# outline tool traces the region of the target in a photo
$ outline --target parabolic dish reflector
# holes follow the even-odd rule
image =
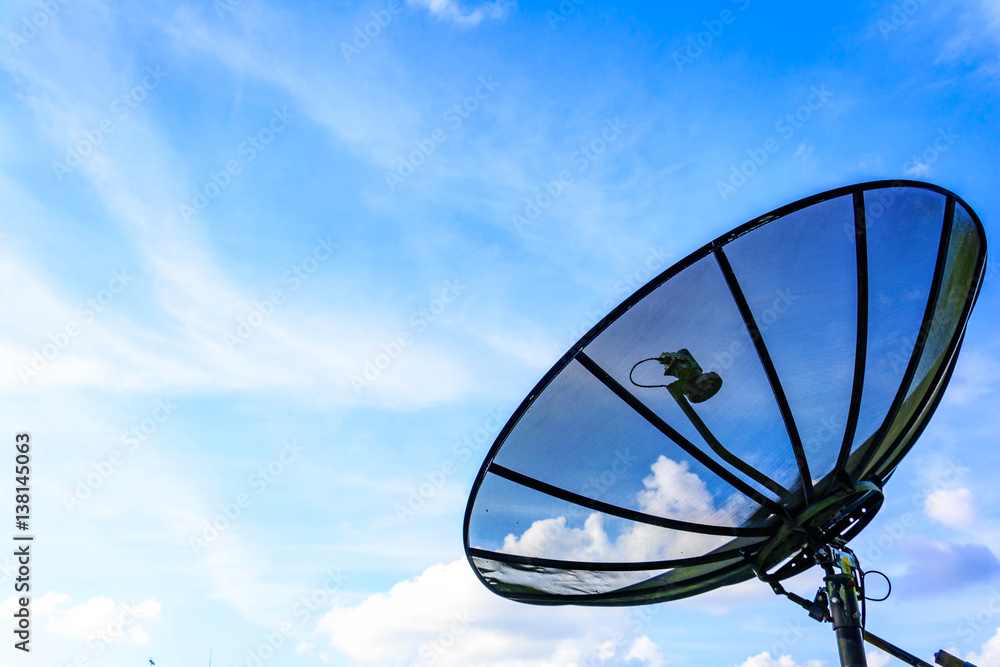
[[[478,475],[465,514],[466,555],[479,578],[495,593],[518,601],[541,604],[630,605],[679,599],[755,577],[777,582],[812,566],[808,545],[850,540],[870,521],[882,502],[882,487],[927,424],[952,373],[968,318],[982,281],[986,257],[986,238],[979,218],[953,193],[924,183],[897,181],[860,184],[810,197],[753,220],[701,248],[642,287],[577,342],[527,396],[498,436]]]

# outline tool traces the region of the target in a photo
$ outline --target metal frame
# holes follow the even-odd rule
[[[562,500],[606,514],[640,523],[701,534],[738,537],[767,537],[772,535],[774,531],[771,527],[747,528],[700,524],[666,518],[631,510],[583,496],[514,471],[493,462],[490,467],[490,472],[502,478]]]
[[[867,356],[868,312],[868,271],[866,221],[863,190],[853,193],[855,238],[857,273],[857,316],[855,365],[851,397],[843,441],[835,468],[841,474],[845,473],[856,431],[860,410]]]
[[[876,453],[883,443],[905,400],[918,367],[930,332],[943,279],[952,227],[955,203],[954,195],[947,195],[937,259],[927,301],[916,341],[896,394],[883,423],[871,438],[864,455],[856,469],[863,475],[868,471],[868,467]]]
[[[901,432],[901,437],[882,457],[872,465],[870,471],[863,471],[887,479],[898,463],[913,446],[927,424],[927,418],[917,423],[925,412],[928,416],[933,413],[940,401],[954,369],[954,364],[962,345],[966,323],[982,287],[982,277],[985,273],[986,253],[981,251],[972,273],[981,277],[979,281],[971,287],[966,297],[962,312],[959,318],[959,330],[949,343],[946,350],[941,368],[945,369],[943,381],[937,386],[936,392],[927,392]],[[952,214],[949,225],[954,226],[954,204],[960,204],[969,213],[980,236],[980,246],[985,249],[985,238],[981,222],[973,211],[955,196],[951,208]],[[905,445],[901,443],[906,437],[910,439]],[[895,459],[889,467],[889,462],[891,458]]]
[[[802,484],[805,504],[810,505],[815,498],[812,479],[799,433],[786,396],[764,340],[731,265],[721,246],[714,249],[713,253],[720,267],[752,341],[768,380],[789,437],[799,471]]]
[[[645,419],[700,463],[741,492],[776,515],[790,518],[785,509],[773,500],[765,496],[741,480],[674,429],[581,350],[575,356],[576,360]]]
[[[501,593],[519,601],[541,604],[634,604],[658,601],[649,593],[663,591],[662,600],[703,592],[698,583],[726,584],[747,579],[758,574],[762,545],[795,531],[796,515],[839,485],[847,490],[858,481],[873,480],[880,486],[925,427],[950,378],[964,333],[964,325],[981,286],[986,260],[985,232],[977,214],[958,197],[945,189],[922,182],[899,180],[857,184],[821,193],[780,208],[748,222],[700,248],[644,285],[592,328],[550,369],[523,401],[500,432],[477,475],[464,518],[464,548],[478,578],[495,592],[472,562],[474,556],[523,566],[565,569],[620,571],[695,567],[700,573],[678,582],[666,581],[676,573],[672,571],[641,584],[603,594],[558,596]],[[669,279],[710,254],[714,254],[754,344],[786,426],[802,479],[802,500],[798,502],[779,494],[779,503],[767,497],[681,435],[585,353],[584,348],[621,315]],[[723,249],[725,245],[760,226],[810,206],[846,195],[853,197],[858,282],[855,369],[847,425],[834,470],[813,489],[808,465],[789,405],[752,314]],[[762,517],[771,516],[771,523],[760,528],[706,526],[648,515],[610,505],[531,478],[493,463],[498,451],[519,420],[550,382],[574,359],[674,443],[737,490],[761,505]],[[946,196],[945,215],[932,282],[918,339],[887,418],[869,441],[851,452],[861,405],[867,349],[868,309],[867,226],[864,203],[865,192],[898,187],[922,189]],[[766,538],[739,550],[742,560],[723,556],[725,549],[698,557],[641,563],[584,563],[499,554],[470,546],[469,529],[475,498],[488,472],[574,504],[635,521],[697,533]],[[900,410],[918,366],[941,287],[956,202],[969,212],[980,238],[980,251],[976,261],[972,285],[957,328],[947,346],[944,360],[932,378],[927,392],[890,448],[875,458]],[[867,515],[830,530],[848,539],[872,519],[877,505]],[[795,557],[770,576],[780,580],[810,567],[803,558]],[[726,462],[758,483],[763,482],[732,461]],[[853,481],[846,473],[848,465],[858,473]]]

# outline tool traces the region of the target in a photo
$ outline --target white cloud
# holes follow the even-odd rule
[[[981,648],[979,653],[971,653],[966,657],[966,661],[979,667],[995,667],[1000,666],[1000,628],[998,628],[995,634],[986,641]]]
[[[868,652],[867,659],[868,667],[886,667],[891,661],[891,656],[879,650]]]
[[[506,553],[579,560],[632,561],[665,559],[704,554],[725,544],[732,538],[673,531],[645,524],[634,524],[612,541],[606,531],[601,514],[593,513],[587,517],[582,528],[567,527],[566,517],[538,520],[519,537],[512,534],[505,538],[501,551]],[[677,462],[661,455],[650,467],[652,474],[643,479],[644,489],[637,493],[636,500],[641,511],[660,516],[717,525],[731,525],[735,516],[739,516],[741,499],[735,493],[721,510],[716,507],[714,498],[698,475],[691,473],[687,462]]]
[[[733,538],[670,530],[647,524],[631,524],[613,539],[608,533],[601,513],[590,513],[580,528],[569,525],[566,516],[537,520],[519,536],[507,534],[499,551],[505,553],[557,559],[626,562],[661,560],[706,554],[728,543]],[[650,466],[651,474],[642,479],[644,488],[635,495],[639,510],[654,515],[714,525],[734,525],[751,508],[745,498],[736,493],[729,497],[721,509],[716,507],[715,499],[698,475],[690,472],[687,462],[677,462],[662,455]],[[544,585],[551,590],[566,594],[601,593],[637,583],[662,572],[599,572],[577,571],[560,573],[531,571],[483,561],[484,574],[490,581],[523,585]],[[759,598],[763,587],[754,585],[729,587],[693,606],[712,613],[723,613],[743,600]]]
[[[400,80],[376,75],[405,67],[405,55],[391,48],[366,50],[364,59],[345,67],[331,66],[313,51],[299,46],[310,41],[271,38],[306,31],[292,16],[259,4],[242,4],[237,20],[222,28],[218,21],[205,21],[198,11],[183,7],[165,28],[181,52],[203,52],[244,76],[261,79],[280,88],[289,96],[304,125],[312,123],[338,145],[347,148],[362,163],[394,171],[404,153],[412,150],[414,137],[424,135],[444,110],[423,86],[400,85]],[[254,380],[265,382],[267,369],[278,372],[288,379],[281,386],[323,385],[322,395],[333,398],[394,408],[412,409],[502,389],[496,373],[512,373],[511,382],[520,382],[522,376],[513,376],[525,363],[533,369],[551,364],[548,335],[537,344],[511,345],[524,336],[516,308],[495,299],[488,308],[481,297],[475,320],[454,323],[454,329],[469,340],[476,337],[514,364],[482,364],[480,351],[423,339],[359,396],[340,396],[337,390],[350,385],[328,382],[333,377],[347,378],[361,371],[366,359],[380,352],[377,343],[399,333],[399,325],[382,326],[394,309],[371,299],[344,307],[350,318],[332,316],[310,328],[310,338],[298,321],[288,328],[285,344],[276,350],[291,356],[306,350],[332,358],[338,351],[353,352],[353,360],[324,369],[321,377],[293,376],[291,371],[310,365],[276,357],[281,363],[226,369],[231,373],[253,373]],[[429,179],[417,198],[434,197],[433,192],[458,175],[483,187],[448,187],[448,197],[459,197],[459,208],[474,206],[507,228],[512,201],[549,174],[525,174],[530,141],[510,141],[510,131],[525,129],[490,125],[495,129],[469,140],[461,151],[438,151],[423,173],[437,172],[442,177]],[[581,228],[582,234],[560,233],[560,243],[539,246],[565,248],[568,240],[585,245],[584,256],[594,253],[596,243],[607,251],[605,235],[593,233],[611,220],[635,220],[632,199],[610,211],[603,188],[593,186],[562,200],[564,222]],[[437,16],[469,21],[501,16],[515,5],[510,2],[479,3],[433,0],[412,0]],[[396,197],[378,188],[365,191],[366,203],[378,212],[407,207],[402,217],[410,217],[409,199]],[[336,350],[308,344],[316,339],[343,341]],[[596,168],[583,177],[588,183],[602,179],[602,170]],[[604,118],[596,114],[588,115],[598,132],[604,128]],[[511,100],[498,95],[496,110],[510,108]],[[568,253],[552,251],[550,260],[565,263]],[[612,234],[616,247],[635,234]],[[259,359],[263,335],[253,341],[255,356]],[[641,134],[634,133],[618,141],[639,143]],[[364,275],[355,278],[360,293],[367,286]],[[455,97],[472,93],[464,87],[454,90]],[[481,383],[483,373],[490,373],[493,383]],[[560,227],[555,220],[544,228],[552,232]],[[576,337],[559,344],[559,355]],[[508,322],[498,332],[494,322]],[[521,329],[513,338],[503,334]],[[501,285],[513,276],[492,282]],[[442,326],[435,334],[453,330]],[[575,147],[565,146],[567,157]]]
[[[602,515],[592,512],[585,521],[583,528],[567,528],[567,521],[565,517],[535,521],[520,537],[510,534],[506,536],[500,551],[511,554],[534,555],[544,554],[545,557],[572,560],[608,559],[610,546],[607,534],[604,529]]]
[[[804,663],[799,663],[793,660],[790,655],[784,655],[778,658],[773,657],[768,651],[749,658],[738,667],[824,667],[824,662],[817,660],[810,660]]]
[[[386,664],[396,661],[441,665],[542,667],[586,664],[589,659],[604,665],[627,664],[633,667],[662,665],[660,649],[646,636],[636,638],[628,632],[624,610],[571,607],[552,608],[521,605],[493,595],[477,580],[464,558],[451,563],[432,566],[417,577],[397,584],[386,593],[375,593],[355,606],[334,608],[321,619],[316,630],[329,636],[331,645],[357,661]]]
[[[365,360],[380,351],[376,343],[399,332],[399,317],[381,305],[349,304],[350,319],[334,308],[316,309],[307,296],[294,293],[281,278],[288,267],[275,267],[272,286],[282,289],[286,302],[244,343],[231,350],[223,339],[254,311],[260,296],[223,268],[198,217],[185,225],[177,207],[198,183],[175,166],[181,161],[156,125],[137,112],[114,130],[115,141],[103,142],[72,176],[88,182],[101,206],[101,217],[111,220],[137,253],[126,261],[143,269],[116,302],[95,320],[37,377],[31,378],[32,386],[164,390],[204,389],[286,391],[291,388],[341,404],[369,403],[409,409],[466,396],[481,385],[449,346],[433,342],[430,335],[418,341],[365,391],[354,391],[348,378],[364,371]],[[128,64],[98,49],[93,58],[80,58],[81,41],[52,34],[47,46],[52,56],[28,63],[7,58],[2,66],[24,81],[25,101],[58,145],[66,145],[92,125],[92,119],[108,113],[102,93],[111,99],[122,86],[131,83]],[[29,364],[34,350],[48,342],[46,335],[79,320],[75,301],[58,294],[41,268],[12,264],[10,272],[19,270],[0,296],[13,296],[8,302],[25,304],[20,321],[33,323],[30,329],[16,323],[6,329],[0,344],[0,359],[15,367]],[[141,324],[130,316],[127,302],[149,297],[158,315],[154,325]],[[0,377],[0,391],[24,387],[14,373]],[[303,238],[301,251],[304,258],[315,251],[316,239]],[[319,272],[333,272],[342,256],[336,251]],[[28,202],[23,205],[45,211],[42,202]],[[141,156],[133,151],[134,145],[145,146]],[[21,250],[12,243],[5,256]],[[377,128],[394,127],[389,118]]]
[[[457,0],[407,0],[409,5],[427,9],[433,16],[464,26],[476,26],[484,19],[501,19],[507,16],[516,3],[512,0],[496,0],[480,3],[473,10],[464,9],[461,2]]]
[[[957,489],[943,489],[935,491],[925,498],[924,511],[927,516],[947,526],[955,528],[968,528],[975,522],[978,504],[975,496],[972,491],[966,488]]]
[[[108,644],[145,644],[149,642],[148,625],[158,623],[161,606],[155,598],[131,604],[114,602],[111,598],[96,596],[81,604],[69,606],[70,595],[49,592],[32,603],[32,612],[35,619],[44,624],[45,630],[56,635],[84,641],[96,640]],[[17,603],[17,595],[0,604],[0,613],[5,617],[11,616]]]
[[[644,635],[635,640],[629,650],[626,656],[626,660],[638,660],[652,667],[659,667],[664,664],[662,650],[648,636]]]
[[[939,60],[952,60],[967,56],[969,51],[982,50],[989,52],[991,46],[990,42],[1000,42],[1000,10],[994,0],[980,0],[980,3],[968,3],[972,6],[964,7],[963,15],[958,23],[958,27],[946,41]]]
[[[303,584],[273,577],[274,567],[269,543],[253,537],[256,505],[234,519],[222,533],[205,534],[206,526],[221,514],[220,499],[191,479],[184,464],[153,450],[138,450],[113,477],[110,483],[96,490],[81,506],[76,508],[58,538],[65,548],[78,548],[96,563],[115,558],[134,544],[145,544],[146,567],[157,571],[176,566],[188,575],[202,596],[229,606],[243,618],[259,627],[277,627],[286,608],[304,591]],[[284,478],[277,478],[274,490],[269,487],[261,502],[284,482]],[[115,533],[115,526],[131,526],[126,536]],[[209,542],[192,547],[191,540],[195,537]],[[145,584],[150,586],[163,585],[154,579]],[[60,494],[73,488],[67,485],[58,489]]]
[[[733,517],[737,516],[741,498],[738,494],[732,494],[725,508],[717,509],[714,498],[698,475],[689,471],[688,462],[676,462],[661,454],[651,467],[652,475],[643,478],[645,489],[638,494],[637,499],[642,510],[651,513],[718,525],[732,525]]]
[[[1000,364],[994,345],[985,348],[964,350],[957,363],[954,374],[943,399],[946,404],[966,406],[972,405],[983,400],[993,393],[1000,376]]]

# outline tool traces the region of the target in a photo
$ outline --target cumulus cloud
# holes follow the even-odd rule
[[[404,663],[417,665],[468,666],[568,667],[590,661],[609,666],[656,667],[662,664],[662,651],[647,636],[630,631],[625,610],[575,607],[553,608],[521,605],[491,594],[475,577],[464,558],[451,563],[432,566],[417,577],[396,584],[386,593],[377,593],[355,605],[334,608],[321,619],[316,630],[330,638],[330,645],[360,662],[384,664]]]
[[[629,650],[626,656],[626,660],[636,660],[651,667],[659,667],[665,664],[663,658],[662,650],[648,636],[644,635],[635,640]]]
[[[132,604],[116,602],[109,597],[96,596],[81,604],[71,606],[69,595],[49,592],[32,603],[32,615],[47,631],[57,635],[83,641],[97,640],[109,644],[145,644],[149,642],[149,636],[145,625],[159,622],[160,603],[154,598]],[[13,614],[17,601],[17,595],[0,604],[0,615],[7,617]]]
[[[612,538],[603,514],[589,513],[580,527],[572,526],[565,516],[534,521],[521,535],[507,534],[498,550],[508,554],[567,560],[606,562],[631,562],[667,559],[703,555],[729,542],[732,538],[674,531],[646,524],[628,524]],[[690,471],[687,463],[674,461],[661,455],[650,467],[651,473],[643,479],[643,489],[636,494],[638,509],[649,514],[719,525],[738,523],[750,504],[737,494],[729,497],[719,509],[713,496],[701,479]],[[626,587],[659,575],[668,570],[612,572],[517,567],[483,558],[476,561],[486,580],[496,584],[513,584],[529,588],[540,588],[565,595],[602,593]],[[757,604],[771,595],[769,588],[753,580],[678,601],[677,605],[716,615],[725,613],[736,607]]]
[[[790,655],[786,655],[776,658],[771,656],[770,652],[765,652],[749,658],[738,667],[824,667],[824,662],[817,660],[810,660],[804,663],[795,662]]]
[[[434,16],[464,26],[475,26],[485,19],[498,19],[506,17],[510,11],[517,4],[512,0],[495,0],[478,4],[474,9],[467,9],[457,0],[407,0],[409,5],[425,8]]]
[[[716,508],[714,498],[698,475],[689,471],[688,462],[677,462],[661,454],[651,467],[652,474],[643,479],[645,489],[638,494],[637,499],[643,511],[664,516],[683,517],[699,517],[700,521],[726,525],[731,519],[731,507],[720,511]],[[739,498],[734,495],[731,499]]]
[[[966,657],[966,661],[972,664],[982,667],[987,667],[1000,665],[1000,628],[998,628],[995,634],[984,643],[979,653],[972,652]]]
[[[565,517],[535,521],[520,537],[510,534],[505,538],[501,552],[560,559],[612,561],[637,561],[667,559],[702,555],[727,543],[732,538],[673,531],[645,524],[632,524],[613,540],[607,533],[602,514],[590,513],[581,528],[569,527]],[[649,514],[719,525],[732,525],[734,515],[739,515],[739,498],[734,494],[722,509],[717,508],[714,497],[700,478],[689,470],[688,462],[678,462],[661,455],[651,466],[651,474],[643,479],[644,489],[637,494],[636,499],[640,510]]]
[[[891,656],[879,650],[868,652],[867,659],[868,667],[885,667],[891,663]]]
[[[141,622],[145,621],[154,623],[159,621],[160,605],[154,598],[134,604],[116,603],[110,598],[98,596],[92,598],[85,603],[66,608],[53,606],[52,617],[47,629],[55,634],[82,640],[94,638],[107,639],[108,643],[125,643],[144,644],[149,642],[149,635]]]
[[[926,497],[924,504],[924,511],[927,516],[947,526],[955,528],[967,528],[975,522],[978,504],[975,496],[972,491],[966,488],[937,490]]]

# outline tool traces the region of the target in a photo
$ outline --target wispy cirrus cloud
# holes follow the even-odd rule
[[[116,259],[113,269],[125,264],[142,267],[134,284],[121,298],[132,302],[128,308],[110,308],[96,319],[31,382],[48,387],[126,387],[139,390],[201,390],[209,387],[269,391],[295,386],[321,388],[326,401],[351,404],[362,402],[409,408],[461,394],[460,386],[473,387],[472,379],[446,350],[425,336],[382,382],[362,394],[353,391],[348,379],[371,353],[371,341],[395,334],[391,310],[371,300],[353,305],[350,319],[333,306],[317,308],[315,299],[295,294],[255,332],[249,344],[235,351],[225,338],[258,307],[260,288],[243,283],[230,269],[255,258],[226,256],[213,247],[212,232],[204,215],[185,222],[177,203],[187,201],[188,166],[155,118],[139,109],[96,146],[69,178],[90,188],[101,209],[95,213],[108,221],[129,254]],[[93,128],[94,121],[108,113],[108,102],[133,80],[129,72],[142,71],[141,62],[114,61],[114,22],[100,29],[110,37],[108,47],[88,43],[79,34],[90,29],[86,24],[38,35],[38,45],[46,48],[44,56],[30,60],[9,56],[3,59],[4,67],[24,82],[23,100],[52,138],[54,158]],[[8,328],[0,345],[0,358],[30,373],[34,348],[48,343],[47,335],[78,319],[75,297],[56,286],[43,265],[20,269],[17,280],[9,283],[14,294],[9,303],[25,302],[21,320],[35,326]],[[338,256],[316,271],[351,276]],[[282,277],[292,265],[274,267],[272,287],[290,291]],[[233,56],[243,45],[227,48],[225,40],[219,48],[244,66],[248,56]],[[154,318],[136,318],[134,304],[140,297]],[[302,237],[297,254],[308,255],[317,237]],[[10,373],[0,383],[12,391],[25,383]],[[19,285],[28,286],[46,298],[24,300]],[[209,28],[197,22],[192,39]],[[168,78],[162,90],[148,94],[170,95]],[[135,144],[145,147],[141,156],[131,149]],[[442,382],[442,374],[450,374],[454,382]],[[16,247],[10,242],[0,253]]]
[[[1000,61],[997,57],[997,48],[1000,44],[1000,6],[991,0],[980,0],[979,2],[957,5],[950,10],[961,12],[960,18],[956,21],[957,29],[950,32],[942,47],[938,58],[938,62],[961,61],[974,64],[973,72],[988,77],[1000,76]]]
[[[425,9],[437,18],[465,27],[471,27],[480,24],[483,20],[500,19],[505,18],[516,6],[516,2],[512,0],[495,0],[476,3],[470,7],[460,0],[407,0],[408,5]]]

